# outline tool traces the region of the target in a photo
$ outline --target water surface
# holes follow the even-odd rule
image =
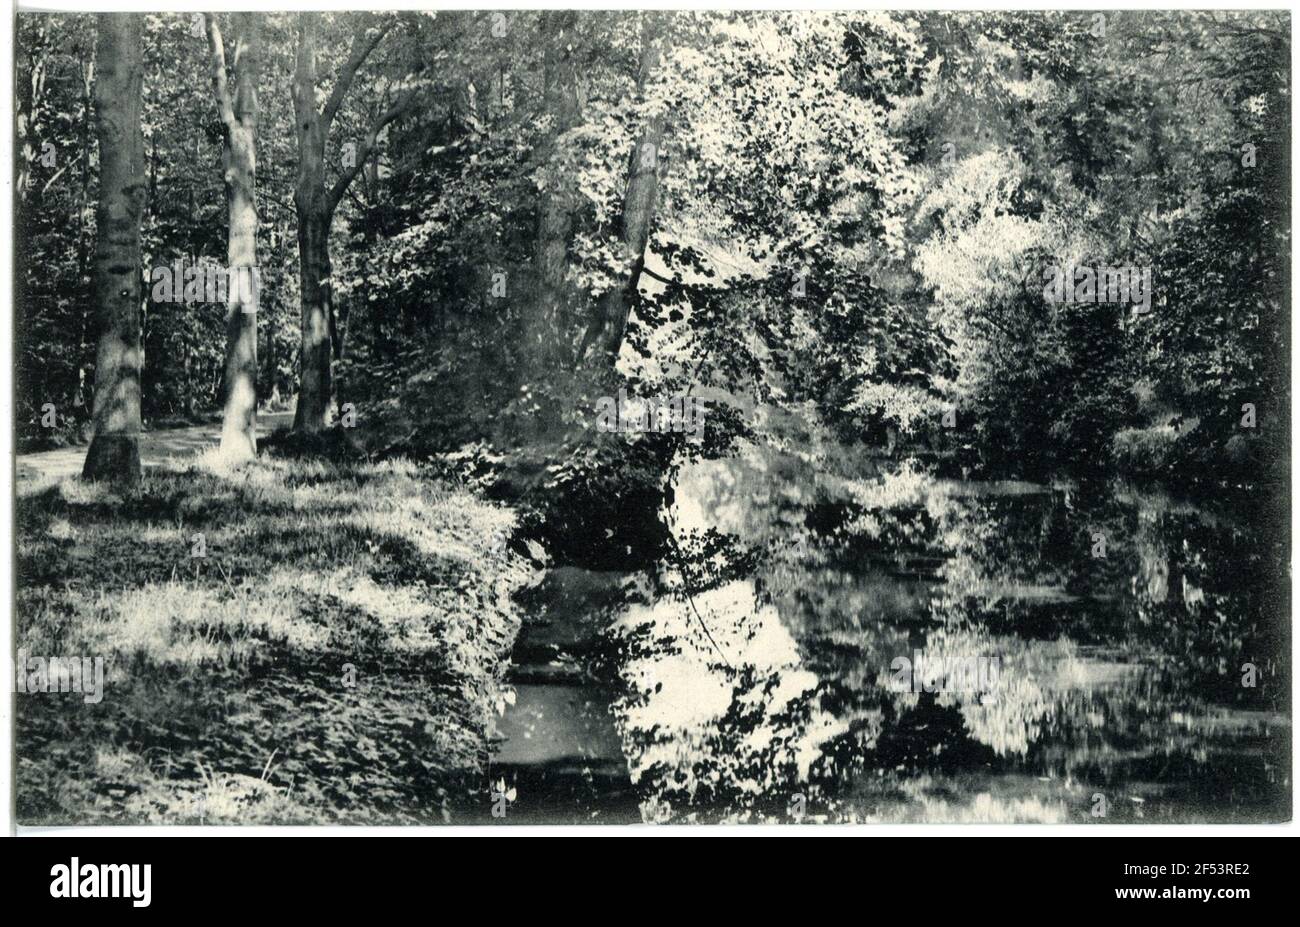
[[[1287,542],[1256,523],[1130,488],[940,480],[916,464],[847,468],[803,452],[745,444],[732,459],[689,463],[678,474],[666,519],[675,542],[661,559],[636,575],[554,570],[529,603],[531,619],[517,651],[519,699],[505,715],[497,769],[520,783],[520,810],[550,797],[548,812],[583,820],[712,821],[1155,822],[1283,820],[1289,817],[1289,682],[1277,657],[1287,652]]]

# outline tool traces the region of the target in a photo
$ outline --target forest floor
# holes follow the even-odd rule
[[[277,458],[272,451],[242,471],[223,471],[209,452],[153,463],[140,486],[122,493],[56,471],[20,479],[16,509],[17,567],[16,627],[29,689],[40,689],[47,657],[103,658],[100,698],[82,691],[22,695],[17,701],[19,821],[28,825],[111,823],[384,823],[491,820],[489,786],[483,773],[492,718],[502,707],[502,681],[520,624],[511,595],[532,577],[531,569],[500,542],[516,516],[470,493],[433,482],[408,463],[339,463]],[[146,442],[146,459],[166,448]]]
[[[220,420],[207,424],[162,428],[142,433],[140,437],[140,452],[142,464],[146,469],[170,465],[216,445],[220,440],[221,426]],[[65,478],[79,475],[86,456],[86,445],[80,444],[50,450],[18,454],[16,474],[19,490],[45,478]],[[293,412],[259,413],[258,420],[258,434],[261,439],[276,429],[292,425]]]

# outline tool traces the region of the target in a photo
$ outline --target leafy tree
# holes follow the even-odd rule
[[[357,21],[349,55],[340,68],[322,108],[317,101],[317,46],[318,14],[304,13],[298,15],[298,42],[293,91],[299,153],[294,202],[297,210],[302,312],[301,372],[294,430],[311,432],[326,427],[329,409],[331,377],[331,346],[336,355],[342,351],[333,302],[329,241],[334,215],[347,189],[368,160],[381,132],[404,113],[414,98],[415,86],[390,88],[385,81],[385,92],[397,89],[386,109],[372,122],[361,141],[345,144],[337,178],[326,188],[326,150],[330,131],[358,72],[396,22],[388,17],[376,23],[366,16]]]

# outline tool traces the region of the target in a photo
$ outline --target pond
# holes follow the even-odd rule
[[[1289,541],[1285,530],[1127,487],[938,479],[916,462],[851,462],[852,456],[744,443],[730,459],[689,463],[680,469],[665,519],[673,539],[666,555],[640,573],[601,573],[569,567],[554,568],[525,601],[529,617],[515,653],[514,702],[501,717],[491,775],[517,789],[511,819],[556,821],[981,822],[1140,823],[1266,821],[1289,818],[1290,717],[1288,668]]]

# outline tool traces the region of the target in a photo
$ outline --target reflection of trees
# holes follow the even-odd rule
[[[1240,664],[1280,654],[1285,563],[1252,533],[1159,496],[1148,497],[1131,491],[1121,494],[1055,493],[1030,507],[1038,514],[1018,513],[996,505],[965,501],[946,510],[943,522],[949,557],[943,569],[944,586],[934,604],[942,623],[979,623],[1023,636],[1044,636],[1048,629],[1082,643],[1111,648],[1152,665],[1179,663],[1182,672],[1168,674],[1165,681],[1186,698],[1275,709],[1286,707],[1280,675],[1253,689],[1240,687]],[[1106,558],[1092,557],[1093,531],[1106,539]]]
[[[1184,692],[1213,702],[1263,710],[1289,711],[1289,674],[1285,669],[1286,562],[1260,533],[1233,527],[1217,527],[1189,514],[1141,508],[1137,534],[1138,567],[1133,581],[1134,638],[1178,659],[1186,670],[1173,682]],[[1242,686],[1242,665],[1250,662],[1258,668],[1258,684],[1253,687]]]
[[[1164,792],[1195,808],[1223,767],[1236,770],[1243,783],[1235,799],[1247,805],[1272,802],[1285,749],[1276,716],[1250,715],[1230,706],[1276,708],[1279,676],[1243,693],[1230,669],[1251,656],[1280,654],[1275,604],[1285,567],[1260,554],[1259,544],[1226,523],[1158,498],[1085,489],[1046,491],[1023,485],[941,483],[912,470],[865,482],[820,475],[804,459],[749,449],[736,461],[715,462],[683,475],[674,532],[685,560],[660,604],[627,617],[625,627],[639,627],[639,651],[625,673],[630,695],[619,711],[634,770],[658,816],[734,813],[749,818],[783,814],[790,794],[807,795],[810,811],[838,819],[862,816],[853,796],[883,771],[1023,773],[1028,779]],[[997,692],[895,692],[890,687],[890,661],[918,650],[935,660],[997,656],[1001,669]],[[699,629],[702,617],[728,657],[720,659]],[[1093,531],[1106,536],[1106,558],[1092,557]],[[672,722],[680,704],[702,712],[685,723]],[[690,589],[699,615],[681,595]],[[781,645],[754,651],[757,640]]]
[[[808,778],[810,767],[820,756],[820,743],[841,730],[846,722],[820,709],[817,676],[800,667],[797,647],[770,606],[758,605],[752,583],[738,582],[693,594],[693,605],[673,595],[628,611],[618,625],[628,644],[628,658],[620,669],[628,694],[614,706],[633,781],[645,792],[645,813],[653,819],[711,817],[717,814],[746,818],[781,815],[788,800]]]
[[[933,702],[942,707],[955,709],[962,715],[969,738],[990,747],[997,756],[1024,755],[1036,740],[1057,706],[1052,692],[1043,685],[1051,677],[1043,668],[1073,649],[1068,643],[1046,644],[992,636],[982,629],[942,628],[927,634],[923,654],[926,660],[947,663],[982,659],[996,661],[997,674],[990,692],[945,689],[933,694]],[[898,716],[918,706],[927,694],[913,691],[891,692],[891,698]],[[891,689],[889,672],[882,672],[878,678],[880,686]]]
[[[1263,608],[1266,591],[1286,572],[1279,562],[1269,570],[1256,542],[1225,522],[1159,497],[1058,492],[1011,507],[982,499],[961,500],[942,510],[941,522],[949,557],[942,570],[945,584],[932,601],[932,617],[946,628],[998,629],[997,647],[1003,649],[1008,698],[983,706],[958,698],[970,735],[1001,753],[1006,749],[1058,776],[1143,770],[1153,755],[1191,755],[1209,761],[1202,735],[1242,740],[1254,737],[1254,725],[1225,707],[1232,704],[1271,707],[1262,689],[1242,689],[1235,671],[1251,652],[1278,653],[1272,641],[1280,623]],[[1092,557],[1092,531],[1102,531],[1107,541],[1106,559]],[[1037,636],[1061,641],[1052,645],[1032,640]]]

